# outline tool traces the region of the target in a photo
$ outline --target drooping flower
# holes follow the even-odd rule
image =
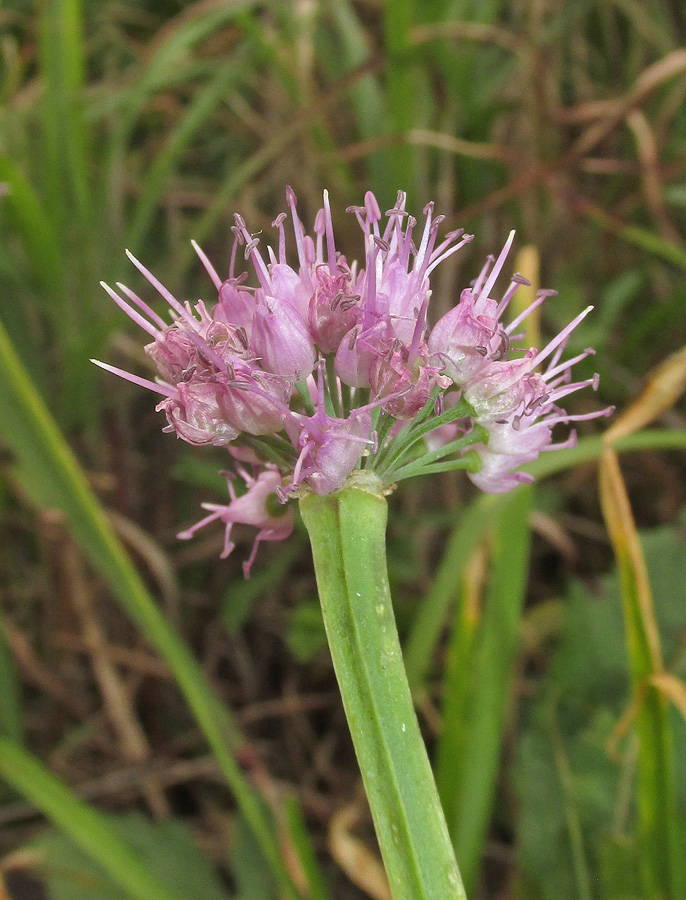
[[[506,325],[503,318],[510,301],[525,279],[515,273],[500,300],[492,296],[514,238],[512,232],[497,259],[490,257],[472,286],[462,291],[456,306],[430,327],[431,275],[438,265],[473,239],[461,229],[438,238],[444,216],[435,216],[432,202],[425,207],[423,227],[406,211],[403,191],[383,217],[375,196],[368,191],[361,206],[349,207],[363,231],[363,264],[351,263],[337,250],[328,193],[315,218],[312,236],[307,234],[299,216],[294,192],[288,187],[286,194],[298,260],[290,263],[286,249],[286,212],[275,217],[276,247],[263,253],[241,216],[236,215],[228,271],[223,278],[198,246],[193,244],[217,292],[213,304],[179,302],[138,259],[130,260],[169,306],[169,322],[125,285],[104,289],[152,339],[145,349],[158,374],[155,382],[99,362],[99,366],[160,394],[169,429],[191,444],[225,447],[248,490],[238,497],[229,478],[230,504],[205,504],[211,514],[181,536],[190,537],[199,527],[220,519],[226,526],[225,556],[232,550],[232,524],[251,524],[259,530],[246,570],[250,568],[259,541],[282,539],[293,529],[289,499],[307,489],[323,495],[341,489],[355,470],[369,470],[386,486],[428,470],[466,469],[474,484],[489,492],[505,492],[530,477],[518,469],[541,453],[573,442],[553,443],[554,426],[609,414],[610,409],[569,416],[559,404],[567,395],[589,386],[597,389],[597,376],[573,382],[571,369],[593,351],[587,350],[564,362],[562,354],[574,330],[592,308],[585,309],[541,351],[510,348],[527,316],[554,291],[541,291],[530,307]],[[237,268],[241,257],[251,266],[255,281]]]
[[[243,565],[244,574],[248,578],[260,541],[278,541],[286,539],[292,533],[294,521],[293,509],[282,505],[278,502],[277,491],[281,483],[281,477],[276,467],[266,466],[255,478],[240,466],[236,464],[236,469],[248,488],[242,495],[237,496],[231,475],[227,474],[227,485],[231,501],[228,505],[207,503],[203,504],[203,508],[209,511],[209,515],[188,529],[179,533],[177,537],[184,540],[191,538],[197,530],[216,520],[220,520],[226,526],[224,547],[220,558],[227,558],[236,546],[231,540],[232,527],[236,524],[248,525],[258,529],[249,558]]]

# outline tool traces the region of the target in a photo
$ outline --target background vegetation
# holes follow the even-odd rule
[[[558,291],[533,328],[550,337],[589,302],[597,308],[575,335],[572,350],[594,345],[601,390],[580,400],[579,411],[617,403],[612,452],[604,443],[588,428],[578,448],[540,461],[537,484],[505,498],[477,497],[464,479],[448,475],[402,486],[391,500],[389,563],[408,668],[470,897],[598,900],[686,896],[679,861],[686,857],[686,541],[683,389],[686,377],[686,9],[678,0],[195,0],[7,1],[0,12],[0,284],[0,583],[2,590],[0,657],[0,898],[57,900],[386,897],[359,779],[326,648],[303,528],[285,545],[263,546],[249,582],[240,571],[250,535],[227,562],[218,561],[223,535],[210,530],[187,545],[174,536],[198,516],[199,502],[223,496],[220,451],[196,451],[164,434],[149,396],[94,369],[89,356],[145,372],[141,337],[98,287],[101,278],[145,290],[123,254],[127,246],[182,298],[211,300],[211,288],[189,245],[195,237],[221,272],[226,269],[233,210],[266,235],[291,183],[309,222],[330,189],[339,245],[353,258],[361,251],[357,225],[342,213],[371,187],[386,210],[403,187],[416,211],[432,198],[449,221],[476,233],[475,242],[442,267],[433,293],[438,312],[448,309],[513,226],[518,229],[518,270]]]

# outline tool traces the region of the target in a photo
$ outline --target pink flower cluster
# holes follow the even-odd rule
[[[99,362],[104,368],[160,394],[169,429],[191,444],[227,447],[247,488],[239,497],[229,479],[230,504],[207,507],[212,513],[180,537],[187,537],[212,520],[222,520],[227,530],[224,556],[231,551],[230,531],[235,522],[259,528],[249,567],[259,540],[280,540],[292,530],[292,511],[282,504],[305,487],[320,495],[340,490],[355,469],[370,469],[385,485],[429,470],[463,467],[477,486],[489,492],[505,492],[529,477],[516,469],[552,446],[552,428],[557,423],[609,414],[610,410],[570,417],[558,404],[565,396],[598,380],[572,381],[571,367],[593,351],[560,361],[570,334],[592,307],[576,318],[541,351],[509,351],[524,318],[545,299],[546,291],[508,326],[501,321],[507,305],[524,279],[515,274],[500,301],[490,297],[513,240],[512,234],[497,260],[490,259],[473,285],[462,292],[459,303],[431,328],[428,319],[431,273],[443,261],[473,239],[461,229],[438,239],[443,216],[435,216],[432,202],[425,207],[423,227],[405,209],[405,193],[383,217],[375,196],[368,191],[363,206],[350,208],[363,231],[365,252],[363,268],[337,251],[327,192],[310,236],[299,219],[294,192],[288,188],[287,198],[298,264],[288,263],[285,212],[275,218],[276,247],[263,254],[243,219],[236,214],[228,276],[222,279],[198,245],[193,244],[217,292],[214,304],[180,302],[130,253],[132,262],[169,305],[170,324],[129,288],[118,283],[120,293],[103,284],[112,299],[153,338],[145,348],[158,372],[154,383]],[[247,285],[247,272],[238,270],[239,255],[251,264],[256,283]],[[239,463],[253,467],[251,475]]]

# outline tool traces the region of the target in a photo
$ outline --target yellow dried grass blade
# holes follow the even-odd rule
[[[383,866],[376,855],[352,832],[361,816],[360,804],[356,802],[339,811],[331,820],[328,837],[328,845],[332,856],[351,881],[367,896],[373,900],[392,900],[389,884]]]
[[[645,897],[677,900],[684,896],[682,870],[676,819],[673,748],[668,705],[660,690],[653,684],[653,679],[664,675],[659,639],[646,565],[616,453],[608,447],[603,454],[600,465],[600,499],[619,570],[633,696],[636,707],[635,725],[639,742],[637,782],[641,874]]]
[[[668,357],[649,374],[646,386],[639,396],[616,418],[612,426],[605,432],[604,439],[610,445],[619,438],[629,435],[646,426],[672,407],[686,390],[686,346]]]
[[[663,670],[658,632],[653,607],[652,594],[645,562],[628,496],[615,451],[608,448],[603,453],[600,464],[600,496],[603,513],[618,563],[625,613],[630,613],[632,629],[627,638],[636,645],[629,647],[634,677],[639,682]]]
[[[540,286],[540,256],[536,246],[530,244],[522,247],[516,258],[515,270],[530,281],[531,285],[521,285],[511,301],[510,316],[512,320],[526,309],[535,301],[537,292]],[[537,347],[541,346],[540,323],[540,307],[533,311],[524,324],[526,331],[526,339],[525,344],[529,347]]]
[[[651,683],[660,690],[665,697],[671,701],[683,717],[686,719],[686,684],[674,675],[668,672],[664,672],[656,675],[651,679]]]

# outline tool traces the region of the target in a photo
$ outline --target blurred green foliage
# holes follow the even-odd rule
[[[640,851],[634,830],[635,804],[632,787],[636,764],[636,740],[632,732],[624,736],[619,724],[630,704],[628,667],[618,575],[613,574],[602,579],[591,592],[582,582],[574,581],[562,603],[563,625],[560,641],[550,662],[548,676],[534,701],[526,703],[517,744],[513,776],[519,810],[517,829],[517,853],[521,868],[522,896],[545,899],[563,896],[615,898],[642,896],[638,870]],[[684,649],[686,610],[683,573],[686,569],[685,533],[682,527],[652,529],[641,534],[667,668],[683,678],[686,668]],[[677,797],[682,848],[686,847],[686,767],[677,765]],[[686,722],[674,711],[673,720],[677,760],[683,760],[686,749]]]
[[[360,251],[356,227],[339,213],[372,188],[385,210],[403,187],[415,211],[434,198],[448,228],[463,226],[477,235],[473,244],[443,267],[434,289],[437,313],[447,309],[512,226],[541,252],[542,282],[560,293],[545,304],[542,332],[552,334],[591,301],[597,308],[577,332],[570,352],[593,345],[601,384],[598,402],[628,403],[650,368],[684,343],[686,239],[686,10],[671,0],[562,0],[558,2],[449,0],[196,0],[13,1],[0,10],[0,321],[84,468],[74,483],[59,481],[59,442],[47,426],[36,429],[26,392],[0,425],[3,443],[0,565],[8,639],[0,639],[0,725],[5,735],[45,756],[94,732],[61,711],[43,730],[45,687],[17,687],[32,673],[17,663],[17,631],[36,647],[39,659],[76,693],[94,694],[92,680],[52,648],[50,610],[68,608],[43,510],[70,506],[90,477],[107,507],[141,524],[183,598],[182,610],[166,609],[214,677],[218,641],[245,704],[256,700],[247,684],[280,695],[279,681],[320,684],[322,630],[302,533],[282,548],[263,548],[251,582],[242,582],[239,559],[216,565],[217,545],[177,547],[173,535],[195,516],[199,501],[222,495],[222,453],[199,453],[162,435],[149,397],[97,371],[87,360],[95,355],[144,372],[140,337],[98,287],[98,281],[134,278],[122,252],[128,247],[183,299],[208,298],[210,286],[188,243],[194,236],[224,273],[234,209],[266,234],[292,183],[308,220],[319,209],[322,187],[330,189],[339,243],[353,259]],[[512,546],[492,541],[505,519],[499,498],[469,499],[455,478],[404,486],[394,498],[388,553],[399,622],[406,633],[409,672],[429,724],[435,695],[447,710],[476,704],[477,717],[448,723],[433,743],[450,814],[459,822],[463,779],[477,792],[468,865],[484,896],[616,900],[637,895],[634,739],[630,731],[611,755],[607,743],[628,703],[625,648],[615,576],[593,593],[578,577],[566,586],[570,568],[593,577],[611,567],[610,554],[598,535],[596,490],[580,470],[535,492],[532,517],[551,516],[568,540],[584,548],[573,563],[560,551],[550,574],[544,563],[553,552],[539,533],[527,553],[528,523],[519,523]],[[670,523],[686,500],[683,456],[659,454],[655,448],[683,446],[684,407],[669,412],[660,432],[636,436],[629,481],[639,521],[660,527],[644,534],[667,666],[684,677],[683,533]],[[155,826],[136,816],[112,820],[158,873],[195,895],[226,896],[215,867],[197,853],[181,816]],[[475,687],[466,695],[453,652],[465,646],[464,609],[459,602],[467,563],[484,539],[493,560],[517,571],[511,594],[492,576],[468,661]],[[215,852],[213,862],[231,869],[239,897],[266,896],[276,888],[246,823],[222,797],[220,823],[203,807],[205,833],[233,824],[230,859]],[[93,866],[53,834],[38,840],[47,855],[41,874],[53,898],[95,896]],[[304,895],[326,896],[295,806],[276,815],[285,858],[299,858]],[[321,797],[311,801],[317,776],[280,767],[294,736],[257,728],[251,735],[285,781],[306,782],[321,857],[325,840]],[[523,629],[552,608],[563,618],[559,640],[518,648],[517,618],[501,632],[497,610],[519,611],[518,583],[529,578]],[[92,540],[111,597],[127,593],[128,560],[112,568]],[[679,816],[686,810],[684,722],[675,716]],[[171,690],[166,733],[153,735],[155,747],[185,746]],[[64,764],[73,778],[114,763],[91,746],[88,758]],[[451,764],[450,748],[469,746],[472,725],[489,735],[487,747]],[[565,458],[582,466],[598,455],[591,437]],[[106,603],[102,615],[122,642],[133,640]],[[139,622],[141,636],[159,646],[159,631]],[[359,896],[339,875],[335,897]],[[329,809],[350,799],[343,779]],[[10,827],[3,851],[24,842]],[[17,387],[5,367],[3,397]],[[118,898],[118,889],[102,881],[102,897]],[[490,708],[477,707],[483,677]],[[445,631],[454,657],[443,660]],[[534,696],[514,704],[519,689]],[[164,857],[180,867],[165,872]]]

